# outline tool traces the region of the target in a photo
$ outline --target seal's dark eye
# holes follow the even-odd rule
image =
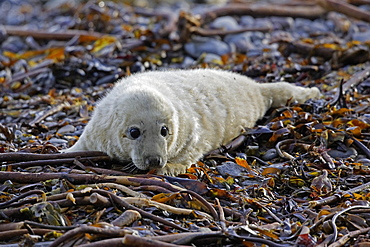
[[[135,139],[139,138],[141,133],[140,132],[139,128],[133,127],[129,129],[129,133],[132,138]]]
[[[168,135],[168,131],[169,132],[167,127],[166,126],[162,126],[161,130],[161,134],[164,138],[165,137]]]

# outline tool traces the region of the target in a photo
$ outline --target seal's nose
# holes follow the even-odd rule
[[[150,156],[145,159],[145,163],[148,167],[153,168],[161,167],[162,165],[162,158],[159,156]]]

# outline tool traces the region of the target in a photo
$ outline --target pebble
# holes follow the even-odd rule
[[[130,69],[131,73],[136,73],[145,71],[145,66],[139,61],[136,62],[130,66]]]
[[[300,18],[296,18],[293,29],[296,32],[291,32],[291,35],[295,38],[306,38],[309,36],[310,28],[311,24],[312,26],[312,21],[310,20]]]
[[[332,149],[326,152],[332,157],[335,158],[355,158],[358,154],[357,150],[351,147],[350,147],[344,152],[338,150]]]
[[[232,44],[236,47],[237,51],[241,53],[245,53],[249,50],[255,47],[252,41],[251,40],[251,32],[243,32],[245,33],[235,34],[225,35],[224,41],[229,44]]]
[[[321,20],[315,20],[312,23],[311,27],[310,25],[310,31],[313,32],[325,32],[329,31],[328,28],[329,30],[328,26],[328,23],[326,23]]]
[[[254,57],[263,55],[263,51],[261,49],[257,48],[252,48],[254,49],[248,49],[247,54],[248,57]]]
[[[60,134],[71,133],[75,132],[76,129],[75,128],[73,125],[66,125],[62,127],[56,132]]]
[[[259,46],[263,44],[264,42],[262,41],[266,39],[266,37],[265,33],[257,31],[251,33],[251,40],[255,45]]]
[[[183,60],[181,66],[184,68],[186,68],[194,65],[195,64],[195,60],[192,58],[188,56],[186,56]]]
[[[361,159],[357,159],[356,162],[360,163],[365,166],[370,166],[370,159],[364,158],[359,158]]]
[[[240,29],[240,27],[236,20],[233,17],[229,16],[223,16],[225,17],[220,17],[214,20],[210,25],[210,27],[214,29],[229,30],[235,30]]]
[[[72,28],[76,25],[76,21],[74,17],[70,16],[56,16],[54,20],[57,25],[58,23],[59,27],[60,28]]]
[[[73,135],[77,136],[81,136],[82,132],[83,134],[83,129],[79,129],[79,130],[74,131],[76,132],[70,133]]]
[[[266,161],[268,161],[278,157],[278,154],[276,149],[274,148],[272,149],[270,149],[265,152],[265,154],[263,154],[262,159]]]
[[[68,144],[68,141],[66,140],[53,137],[54,138],[51,138],[48,142],[54,145],[63,144]]]
[[[246,169],[243,167],[231,161],[226,161],[228,162],[221,163],[223,164],[216,167],[216,168],[219,173],[224,176],[230,176],[234,177],[241,176],[243,175],[241,174],[246,172]]]
[[[35,138],[33,135],[24,133],[21,133],[19,136],[20,140],[24,141],[28,141],[31,140]]]
[[[247,155],[244,153],[237,153],[236,156],[242,159],[246,159],[245,160],[247,159]],[[248,146],[248,149],[255,149],[257,147],[258,149],[258,146]]]
[[[294,19],[291,17],[271,17],[270,19],[275,30],[277,29],[281,30],[285,30],[290,29],[293,27],[294,23]]]
[[[255,20],[252,16],[242,16],[240,20],[240,25],[244,27],[253,27]]]
[[[190,42],[185,44],[185,51],[191,56],[195,58],[198,58],[201,54],[206,53],[212,53],[220,56],[231,52],[231,48],[229,45],[222,41],[210,38],[197,38]]]
[[[267,28],[271,29],[273,28],[273,24],[272,21],[266,18],[256,18],[254,23],[253,26],[253,27],[258,28]]]
[[[25,44],[20,37],[14,36],[9,36],[3,43],[2,41],[1,47],[4,51],[8,51],[10,52],[17,53],[21,51],[22,50],[26,49],[26,45]]]
[[[221,56],[215,54],[209,53],[208,54],[204,54],[204,56],[202,56],[197,60],[200,62],[206,63],[217,64],[221,65],[223,64],[222,61]]]
[[[53,118],[49,118],[48,116],[47,120],[52,119],[50,120],[55,120],[55,119],[59,120],[64,119],[68,116],[67,115],[65,112],[60,111],[56,113],[51,117]]]
[[[21,14],[21,10],[16,8],[13,8],[9,10],[5,15],[7,18],[5,19],[5,23],[8,25],[20,25],[26,20],[26,16],[22,13]]]
[[[362,41],[360,42],[370,41],[370,30],[363,32],[357,32],[353,34],[353,40]]]

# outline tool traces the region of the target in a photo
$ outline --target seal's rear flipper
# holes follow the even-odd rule
[[[261,92],[263,96],[265,96],[267,101],[271,101],[267,105],[270,103],[270,107],[277,107],[286,105],[288,100],[298,101],[299,103],[303,103],[309,99],[315,99],[319,98],[321,94],[318,88],[314,87],[310,88],[299,87],[285,82],[278,82],[276,83],[271,83],[259,84],[262,88]]]

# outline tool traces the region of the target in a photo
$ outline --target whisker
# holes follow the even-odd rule
[[[134,169],[136,167],[133,162],[129,162],[131,163],[125,164],[126,165],[122,167],[122,169],[123,171],[128,172],[132,171],[132,169]]]
[[[137,168],[133,162],[131,162],[122,167],[122,171],[132,174],[142,174],[147,172],[144,170],[140,170],[142,169]]]

